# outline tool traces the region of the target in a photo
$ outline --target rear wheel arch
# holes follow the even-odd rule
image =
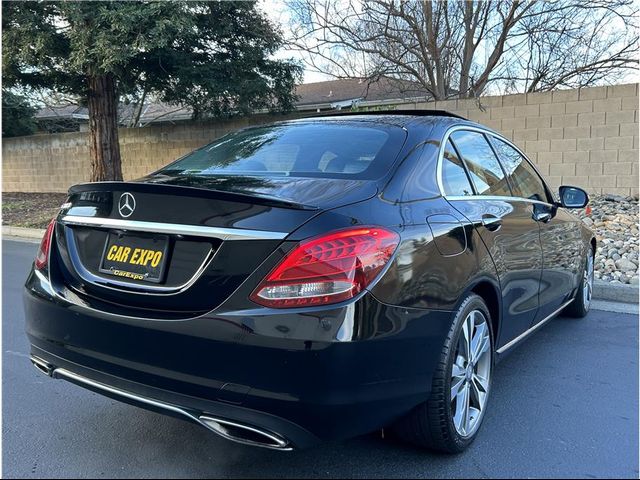
[[[476,318],[470,316],[478,310],[482,315],[483,324],[490,314],[483,298],[472,290],[468,290],[461,299],[454,313],[451,326],[444,343],[439,362],[433,375],[429,399],[413,409],[395,422],[392,426],[392,430],[399,438],[419,446],[446,453],[461,453],[476,438],[486,406],[486,395],[483,403],[479,395],[473,396],[481,403],[475,407],[481,412],[476,424],[468,435],[458,430],[456,420],[458,405],[461,397],[453,392],[452,382],[454,377],[460,379],[466,375],[466,382],[471,382],[470,373],[476,374],[476,365],[458,354],[459,343],[463,336],[464,325],[470,317],[474,323]],[[494,354],[494,349],[490,347],[484,348],[478,353],[489,352],[489,370],[479,377],[484,379],[481,391],[489,394]],[[470,352],[472,343],[471,338],[475,338],[472,330],[467,329],[467,352]],[[482,331],[493,344],[490,325],[488,331]],[[458,367],[456,375],[454,375],[454,364]],[[456,394],[456,407],[452,406]],[[468,384],[467,389],[473,388]]]
[[[494,344],[497,345],[499,334],[499,330],[501,319],[501,304],[499,287],[490,281],[485,279],[477,282],[469,289],[467,293],[474,293],[480,296],[484,301],[491,315],[490,322],[494,338]]]

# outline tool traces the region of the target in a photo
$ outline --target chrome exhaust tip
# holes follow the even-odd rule
[[[284,451],[289,451],[293,449],[288,441],[279,435],[253,426],[245,425],[230,421],[206,416],[200,416],[199,420],[201,424],[226,439],[242,444]]]
[[[31,355],[30,360],[36,369],[37,369],[42,373],[52,378],[54,367],[42,359],[38,357]]]

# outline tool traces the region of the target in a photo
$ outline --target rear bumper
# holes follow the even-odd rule
[[[296,426],[276,418],[270,419],[266,415],[250,411],[233,407],[217,402],[207,402],[205,410],[201,410],[193,399],[183,398],[179,395],[151,387],[144,388],[122,379],[92,371],[81,366],[70,363],[32,346],[31,361],[38,370],[55,379],[62,379],[117,400],[154,411],[184,419],[201,425],[230,440],[240,443],[286,451],[293,449],[293,438],[297,444],[306,445],[317,441],[311,434]],[[285,433],[279,434],[262,427],[256,427],[255,424],[271,424],[275,430]],[[237,419],[232,422],[229,418]]]
[[[201,417],[207,417],[219,426],[229,422],[258,430],[258,441],[271,434],[275,439],[272,448],[307,447],[321,441],[351,437],[386,426],[428,398],[431,380],[450,322],[450,312],[412,310],[384,305],[368,294],[347,306],[293,312],[215,312],[189,320],[151,320],[107,314],[76,305],[51,294],[48,286],[34,274],[27,281],[25,296],[26,328],[33,354],[50,368],[54,378],[62,378],[119,400],[193,421],[220,433]]]

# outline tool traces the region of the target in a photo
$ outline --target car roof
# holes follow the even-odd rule
[[[366,121],[374,123],[384,123],[403,127],[418,123],[432,123],[436,120],[442,120],[443,123],[450,123],[468,120],[461,116],[444,110],[388,110],[384,111],[369,111],[355,112],[351,111],[323,113],[311,115],[293,121],[295,122],[316,121]]]
[[[451,117],[466,120],[464,117],[448,111],[442,110],[420,109],[400,109],[398,110],[363,111],[356,111],[334,112],[317,115],[316,117],[337,116],[396,116],[419,117]]]

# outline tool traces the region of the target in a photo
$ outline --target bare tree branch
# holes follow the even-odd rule
[[[595,0],[588,2],[577,0],[481,0],[473,1],[363,0],[287,0],[292,16],[292,36],[287,40],[290,47],[303,53],[305,61],[313,70],[341,78],[357,77],[372,78],[382,75],[416,82],[436,99],[477,96],[495,88],[504,93],[547,90],[560,87],[581,87],[615,81],[630,71],[637,71],[638,26],[636,22],[639,5],[633,0]]]

